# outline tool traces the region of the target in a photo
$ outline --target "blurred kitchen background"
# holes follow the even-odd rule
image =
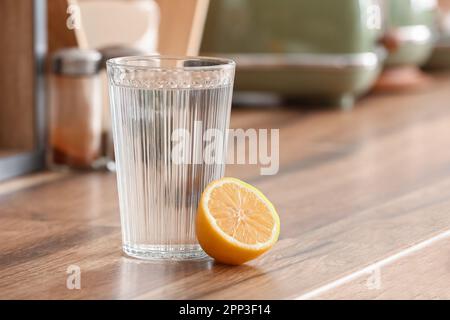
[[[400,95],[429,88],[450,68],[450,0],[180,0],[0,0],[0,7],[0,180],[43,169],[107,170],[114,171],[114,155],[111,136],[105,66],[105,60],[116,56],[157,54],[176,55],[202,55],[228,57],[237,61],[234,105],[258,107],[295,100],[298,107],[333,108],[348,112],[358,107],[358,100],[372,94]]]

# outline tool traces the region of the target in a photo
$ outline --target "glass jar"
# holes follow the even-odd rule
[[[99,73],[101,62],[101,54],[94,50],[84,50],[76,48],[58,50],[52,57],[52,72],[50,76],[49,144],[48,161],[50,168],[94,169],[101,155],[102,88]]]

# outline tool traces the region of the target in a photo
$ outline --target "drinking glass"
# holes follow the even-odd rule
[[[229,121],[235,64],[232,60],[202,57],[179,57],[150,56],[146,57],[126,57],[107,60],[112,125],[117,171],[117,180],[124,252],[130,256],[146,259],[196,259],[206,255],[197,242],[195,231],[195,217],[199,200],[202,192],[208,183],[223,176],[226,154],[226,138]]]

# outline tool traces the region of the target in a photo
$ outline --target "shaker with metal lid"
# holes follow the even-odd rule
[[[75,48],[59,50],[52,55],[52,73],[50,77],[49,144],[48,161],[51,168],[60,167],[80,169],[89,169],[95,167],[96,162],[100,157],[101,137],[102,101],[102,89],[99,74],[102,55],[94,50],[86,50]]]

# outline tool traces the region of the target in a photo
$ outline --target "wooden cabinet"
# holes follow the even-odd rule
[[[0,180],[31,171],[41,167],[43,163],[44,147],[44,123],[45,118],[44,105],[43,61],[46,49],[46,0],[0,0],[0,7],[0,143]]]

